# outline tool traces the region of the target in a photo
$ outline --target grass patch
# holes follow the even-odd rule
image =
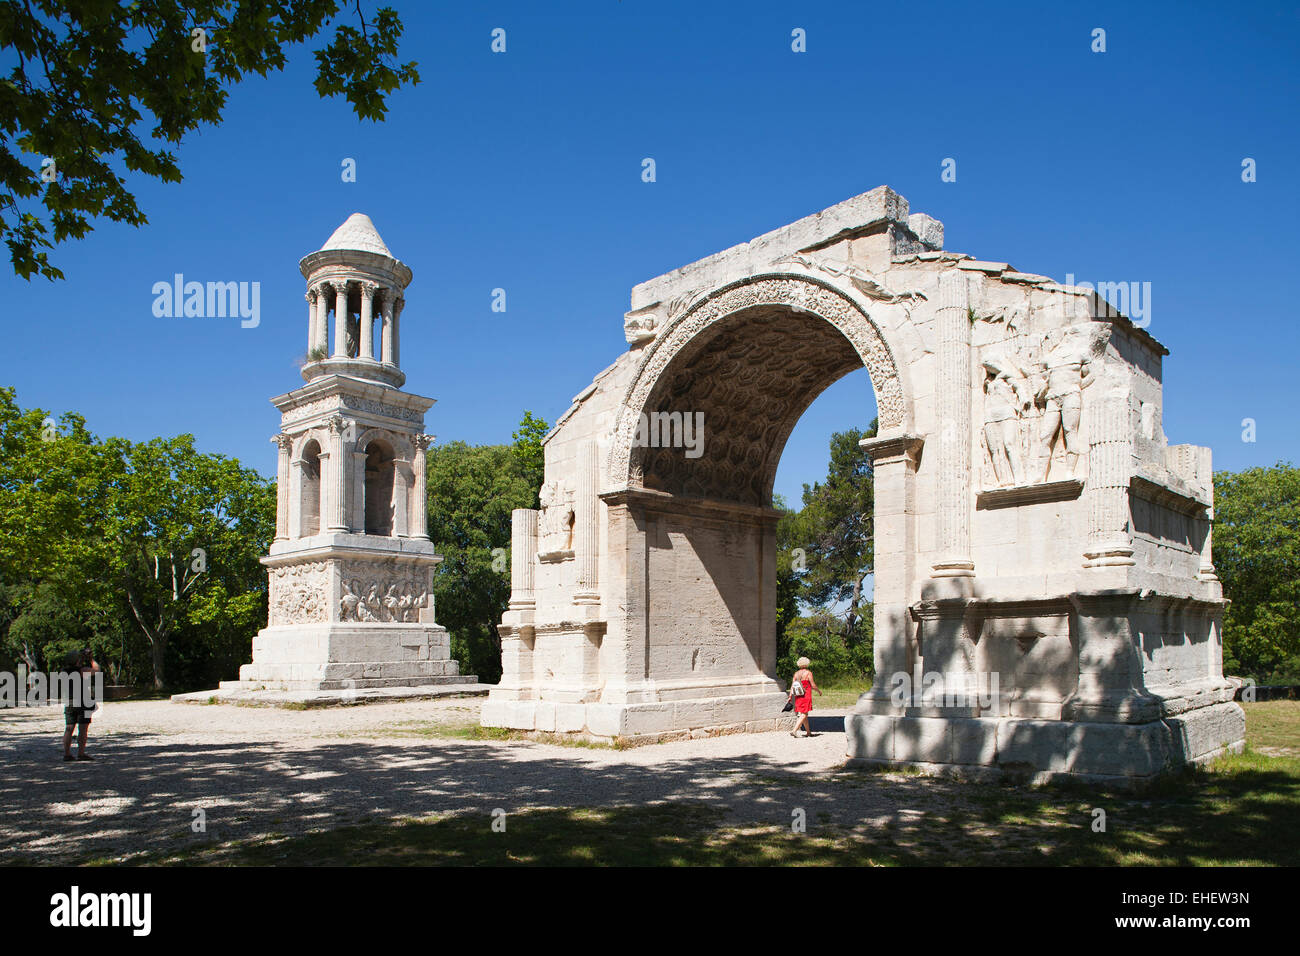
[[[838,679],[819,686],[824,693],[820,695],[813,694],[813,707],[814,713],[819,709],[850,709],[855,706],[859,697],[870,689],[872,682],[870,678],[860,679]]]
[[[1242,704],[1247,720],[1246,738],[1248,746],[1255,748],[1266,747],[1289,751],[1295,756],[1300,756],[1300,701],[1278,700]]]
[[[402,721],[348,735],[353,736],[407,738],[427,738],[510,741],[530,741],[566,747],[601,749],[621,749],[615,743],[565,734],[533,732],[497,727],[485,727],[475,723],[462,722]]]

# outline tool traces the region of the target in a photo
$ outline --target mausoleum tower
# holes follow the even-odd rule
[[[367,215],[355,213],[337,229],[321,249],[301,259],[300,269],[308,284],[306,295],[309,307],[308,361],[302,372],[307,381],[330,374],[344,374],[400,387],[406,379],[400,368],[399,325],[405,290],[413,278],[410,268],[392,256]]]
[[[337,229],[321,249],[300,260],[309,304],[307,360],[302,371],[306,385],[271,400],[281,413],[276,530],[269,554],[262,559],[269,572],[269,622],[254,641],[253,662],[241,668],[239,686],[259,685],[292,690],[326,690],[471,682],[451,659],[447,632],[433,621],[432,577],[440,558],[426,532],[425,453],[433,437],[424,434],[424,416],[435,400],[400,390],[406,378],[399,366],[399,321],[412,270],[392,255],[368,216],[356,212]]]

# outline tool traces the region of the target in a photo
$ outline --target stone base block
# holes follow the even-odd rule
[[[480,721],[483,726],[552,733],[571,733],[636,744],[740,732],[767,732],[794,722],[781,712],[787,697],[781,692],[625,704],[568,703],[540,700],[503,699],[493,692],[482,706]]]
[[[945,718],[856,712],[846,717],[847,755],[855,763],[916,766],[937,771],[999,771],[1039,782],[1063,778],[1125,783],[1143,782],[1165,772],[1209,760],[1227,752],[1240,752],[1244,746],[1245,716],[1239,705],[1221,702],[1162,720],[1134,724],[1082,722],[1011,717]]]
[[[473,675],[460,675],[458,662],[450,659],[450,643],[447,629],[433,623],[330,623],[269,627],[259,632],[253,642],[253,662],[240,667],[239,680],[222,682],[221,688],[233,690],[255,688],[290,691],[368,689],[478,683]]]

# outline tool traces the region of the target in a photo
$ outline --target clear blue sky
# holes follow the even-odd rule
[[[140,439],[191,431],[202,450],[232,455],[271,475],[277,414],[266,399],[302,384],[296,366],[306,347],[306,307],[297,262],[355,210],[369,213],[393,252],[415,270],[403,318],[402,358],[410,389],[439,399],[427,422],[440,441],[506,442],[526,407],[553,422],[581,389],[625,348],[621,323],[631,285],[886,183],[947,226],[947,248],[1060,278],[1152,283],[1152,333],[1172,350],[1165,364],[1165,429],[1171,441],[1212,445],[1219,469],[1300,459],[1295,233],[1300,196],[1297,75],[1300,29],[1296,5],[1190,3],[1077,5],[633,2],[449,4],[394,2],[406,25],[402,58],[418,60],[423,82],[392,97],[386,123],[360,123],[343,100],[319,101],[311,85],[315,60],[299,47],[285,73],[248,81],[231,94],[223,126],[196,134],[180,150],[183,184],[133,183],[150,223],[140,230],[102,223],[89,239],[56,250],[66,282],[23,281],[6,272],[0,383],[17,385],[21,405],[82,412],[95,433]],[[875,409],[864,371],[832,387],[804,417],[787,448],[776,490],[797,501],[800,484],[823,475],[830,432],[870,421]],[[261,282],[262,325],[243,330],[236,319],[155,319],[151,286],[180,271],[189,279]],[[489,52],[492,28],[507,29],[507,54]],[[1242,158],[1258,161],[1258,183],[1241,182]],[[940,182],[943,158],[957,159],[958,182]],[[658,182],[641,182],[642,157],[656,159]],[[507,289],[508,312],[490,311],[493,288]],[[341,182],[343,158],[357,159],[358,182]],[[1257,443],[1240,440],[1244,417],[1258,420]],[[793,28],[807,30],[807,53],[790,51]],[[1107,53],[1091,53],[1091,31],[1106,29]]]

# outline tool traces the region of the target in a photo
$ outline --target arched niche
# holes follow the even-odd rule
[[[392,444],[381,438],[371,438],[363,445],[365,454],[363,494],[363,510],[364,534],[390,537],[394,532],[395,455]]]

